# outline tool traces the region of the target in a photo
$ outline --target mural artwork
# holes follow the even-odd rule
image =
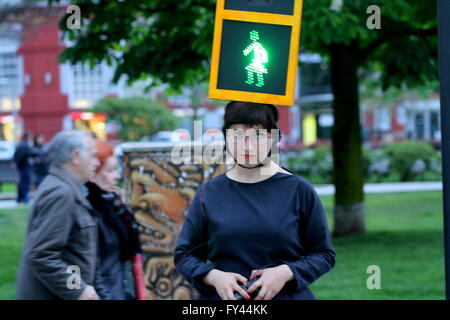
[[[170,150],[164,151],[159,150],[154,152],[148,151],[142,152],[138,151],[125,153],[124,158],[125,187],[129,204],[139,225],[140,235],[143,251],[145,282],[147,290],[147,299],[152,300],[166,300],[173,299],[178,300],[195,299],[197,294],[194,290],[175,269],[173,261],[173,254],[179,234],[190,204],[200,184],[226,171],[226,166],[222,164],[173,164],[170,160]]]

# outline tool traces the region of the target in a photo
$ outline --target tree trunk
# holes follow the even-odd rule
[[[332,136],[333,148],[334,176],[335,193],[333,236],[340,236],[366,233],[364,214],[363,170],[362,155],[362,146],[358,90],[358,62],[357,58],[358,46],[357,41],[346,45],[340,44],[332,45],[330,49],[331,57],[331,73],[332,91],[334,95],[333,109],[334,115],[333,138]]]

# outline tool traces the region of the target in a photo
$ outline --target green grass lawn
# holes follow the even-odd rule
[[[9,193],[16,193],[17,187],[15,183],[4,183],[0,185],[0,192]]]
[[[332,239],[337,255],[334,269],[317,280],[310,288],[319,299],[444,299],[444,266],[442,196],[440,192],[413,193],[366,195],[366,222],[368,233],[364,235]],[[19,263],[26,225],[27,209],[19,210],[0,210],[0,299],[13,299],[16,271]],[[381,270],[381,289],[368,290],[366,283],[369,276],[366,272],[369,265],[378,265]],[[322,199],[329,219],[330,230],[332,228],[332,197],[323,195]]]
[[[423,192],[415,193],[381,194],[366,196],[366,225],[369,232],[365,235],[332,239],[337,254],[335,267],[328,273],[315,282],[310,288],[319,299],[445,299],[445,293],[442,197],[441,192]],[[370,274],[366,273],[369,265],[379,265],[381,272],[381,289],[368,290],[366,282]],[[324,205],[328,215],[330,228],[332,227],[332,197],[322,197]]]
[[[17,209],[13,210],[9,209],[0,210],[0,299],[14,299],[16,273],[20,259],[25,233],[28,213],[28,209]]]

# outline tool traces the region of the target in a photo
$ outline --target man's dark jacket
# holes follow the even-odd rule
[[[30,165],[30,158],[32,154],[32,149],[27,141],[21,141],[16,147],[13,158],[16,165],[18,169],[20,169],[31,166]]]
[[[95,271],[97,260],[97,229],[95,216],[90,205],[83,194],[82,184],[70,172],[58,167],[52,167],[48,175],[39,187],[31,210],[22,259],[18,274],[16,293],[16,299],[38,300],[49,299],[77,299],[87,285],[94,285]],[[79,285],[75,279],[79,267]]]

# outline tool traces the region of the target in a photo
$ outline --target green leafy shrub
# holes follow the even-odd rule
[[[436,152],[429,143],[419,141],[404,141],[387,146],[385,150],[390,159],[390,171],[398,173],[400,177],[400,181],[413,181],[424,174],[428,168],[430,168],[431,159],[436,156]]]
[[[363,150],[363,165],[364,175],[366,182],[382,182],[388,177],[389,173],[390,159],[385,149],[381,148],[377,149],[367,149],[367,148]]]
[[[363,171],[366,183],[380,183],[410,181],[440,181],[442,178],[442,170],[441,153],[433,149],[431,145],[425,142],[417,141],[406,141],[375,149],[363,148]],[[285,162],[288,169],[305,178],[313,184],[329,184],[333,182],[333,166],[331,149],[324,146],[319,146],[314,148],[310,148],[303,150],[297,155],[289,156]]]
[[[92,109],[93,112],[102,112],[107,115],[108,121],[112,121],[118,123],[120,128],[118,134],[121,141],[137,141],[141,139],[152,135],[161,130],[172,130],[177,127],[179,120],[166,106],[144,97],[118,98],[112,98],[108,97],[98,101]]]
[[[333,162],[330,148],[323,146],[318,146],[316,147],[303,150],[298,155],[288,158],[287,163],[288,169],[305,178],[312,183],[317,184],[325,184],[332,183],[333,167]]]

